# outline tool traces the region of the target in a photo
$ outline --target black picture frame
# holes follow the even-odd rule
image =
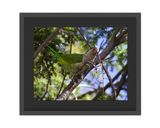
[[[141,13],[20,13],[20,115],[140,115],[141,113],[141,53]],[[65,101],[61,102],[57,101],[33,101],[32,95],[33,93],[33,42],[33,27],[36,26],[60,26],[58,27],[65,26],[104,26],[102,25],[113,26],[127,26],[129,33],[128,62],[129,60],[128,69],[128,73],[130,78],[129,81],[129,100],[124,102],[120,101],[77,101]]]

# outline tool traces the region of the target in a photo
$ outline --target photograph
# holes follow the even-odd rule
[[[92,27],[85,26],[73,27],[72,26],[60,27],[51,26],[49,27],[37,26],[33,28],[33,75],[34,73],[33,80],[33,99],[36,101],[91,101],[98,100],[105,101],[109,100],[114,101],[128,101],[128,60],[128,28],[125,26],[116,27],[112,26]]]

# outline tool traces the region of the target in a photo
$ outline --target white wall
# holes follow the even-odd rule
[[[110,127],[112,128],[123,127],[127,128],[129,126],[130,128],[143,127],[156,127],[160,126],[159,122],[160,118],[160,84],[159,80],[160,64],[160,39],[159,41],[160,33],[160,15],[158,11],[160,12],[159,0],[119,0],[116,1],[112,0],[106,1],[108,0],[78,0],[80,1],[74,0],[55,0],[25,0],[27,1],[19,0],[1,0],[0,3],[0,70],[0,127],[3,128],[17,127],[18,128],[24,127],[25,128],[36,127],[40,128],[51,127],[85,127],[96,127],[94,128]],[[142,14],[142,116],[19,116],[19,12],[141,12]]]

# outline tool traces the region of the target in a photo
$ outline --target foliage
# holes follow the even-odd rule
[[[58,34],[54,36],[47,46],[43,48],[43,52],[39,52],[39,53],[34,60],[34,100],[55,100],[67,87],[70,82],[81,66],[83,57],[92,47],[97,47],[99,54],[104,51],[117,28],[109,27],[78,27],[80,28],[72,27],[65,27],[61,28],[55,27],[35,27],[33,31],[34,33],[34,41],[33,43],[35,52],[43,43],[47,39],[50,34],[54,33],[58,29],[62,30]],[[104,85],[108,85],[109,81],[100,64],[98,64],[93,70],[89,71],[83,80],[71,93],[68,100],[111,100],[113,96],[106,93],[108,92],[103,90]],[[126,37],[125,39],[121,40],[121,44],[115,47],[111,53],[103,59],[103,63],[108,71],[109,68],[109,74],[114,75],[120,71],[127,63],[127,46],[128,42]],[[123,76],[119,76],[117,82]],[[118,84],[113,87],[118,88]],[[88,86],[83,87],[84,83]],[[90,94],[90,90],[94,91]],[[123,93],[118,94],[123,96]],[[81,95],[85,95],[82,98]],[[127,82],[124,84],[127,85]]]

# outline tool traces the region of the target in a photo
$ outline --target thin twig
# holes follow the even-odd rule
[[[115,92],[116,92],[113,86],[112,78],[111,77],[109,73],[106,68],[105,68],[103,64],[102,63],[102,67],[106,74],[110,82],[112,90],[113,97],[114,101],[116,99],[116,95]]]
[[[44,95],[39,99],[43,100],[43,99],[46,95],[48,91],[50,80],[50,78],[48,78],[48,79],[45,92]]]
[[[103,46],[104,41],[105,40],[103,40],[100,45],[99,50],[100,51],[103,49],[104,45]]]
[[[70,51],[69,51],[71,55],[72,51],[72,42],[70,40]]]
[[[108,78],[111,85],[113,97],[114,101],[116,99],[115,90],[113,86],[112,78],[111,77],[108,71],[104,66],[102,61],[98,53],[97,51],[97,53],[98,57],[100,62],[102,66],[102,68],[105,72]]]
[[[77,30],[80,34],[86,43],[91,49],[92,47],[89,43],[89,41],[85,38],[83,34],[77,26]]]
[[[66,74],[64,74],[62,82],[58,93],[57,92],[56,100],[58,98],[62,90],[66,76]]]

